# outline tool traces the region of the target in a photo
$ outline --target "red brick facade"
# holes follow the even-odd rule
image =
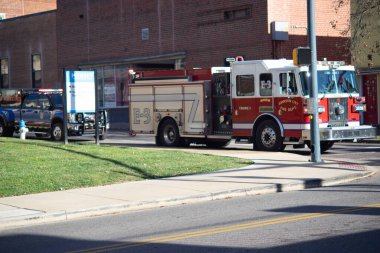
[[[62,69],[96,69],[99,88],[99,106],[109,109],[112,121],[111,126],[122,127],[126,125],[128,110],[128,68],[184,68],[222,66],[226,57],[243,56],[246,60],[280,58],[291,58],[293,48],[307,45],[307,18],[306,1],[263,0],[116,0],[57,0],[57,11],[0,21],[0,59],[5,58],[9,60],[9,73],[10,87],[16,88],[25,87],[32,87],[31,54],[41,54],[42,64],[42,87],[61,87],[63,78]],[[350,60],[349,52],[345,46],[348,38],[341,35],[341,27],[347,25],[349,14],[349,6],[345,6],[346,10],[340,10],[339,15],[334,12],[334,0],[317,0],[316,5],[316,19],[318,52],[318,59],[327,58],[331,60]],[[289,40],[272,41],[271,22],[285,22]],[[34,7],[38,7],[37,2],[51,3],[55,1],[35,1]],[[23,1],[11,1],[14,7]],[[0,4],[7,2],[0,0]]]
[[[9,64],[9,88],[32,88],[32,55],[37,54],[41,55],[41,61],[42,87],[51,88],[58,86],[57,81],[58,76],[57,71],[56,26],[56,11],[44,12],[46,13],[37,14],[0,21],[0,59],[7,59]]]
[[[51,87],[61,79],[57,69],[120,64],[159,63],[174,63],[174,58],[182,58],[182,66],[187,68],[223,65],[225,57],[241,55],[246,59],[281,58],[290,58],[293,47],[307,46],[306,30],[307,23],[306,10],[306,1],[262,0],[240,0],[230,1],[218,0],[210,1],[178,0],[94,0],[90,1],[76,0],[58,0],[57,4],[52,0],[16,1],[0,0],[0,7],[13,15],[20,15],[20,6],[24,6],[24,11],[32,12],[42,8],[53,8],[57,6],[57,13],[51,12],[8,20],[0,21],[0,57],[10,58],[11,86],[26,87],[30,85],[30,54],[41,52],[44,66],[43,73],[43,85]],[[316,4],[318,59],[324,58],[349,61],[349,54],[344,45],[348,40],[340,34],[340,27],[346,24],[349,13],[341,10],[338,18],[334,10],[333,0],[319,0]],[[288,21],[289,40],[273,42],[270,27],[272,21]],[[142,39],[142,32],[148,30],[148,37]],[[334,30],[331,24],[334,19],[338,21]]]
[[[307,46],[306,28],[307,24],[306,1],[262,0],[245,0],[225,1],[221,0],[207,1],[181,0],[158,0],[154,1],[128,0],[103,0],[91,1],[73,0],[69,1],[59,0],[58,5],[57,23],[58,37],[58,59],[60,67],[66,66],[75,67],[79,65],[106,64],[120,63],[128,59],[150,56],[157,56],[183,52],[186,54],[184,67],[205,67],[223,64],[224,57],[242,55],[247,59],[280,58],[290,58],[293,47]],[[338,28],[333,29],[331,23],[336,17],[332,0],[321,0],[317,2],[316,22],[318,39],[318,59],[350,60],[349,54],[345,46],[347,38],[342,37]],[[289,40],[273,43],[270,28],[271,21],[286,21],[289,25]],[[226,19],[226,13],[246,9],[250,12],[247,16]],[[145,28],[149,29],[149,40],[142,40],[142,31]],[[338,25],[345,24],[349,14],[348,10],[345,17],[340,17]]]

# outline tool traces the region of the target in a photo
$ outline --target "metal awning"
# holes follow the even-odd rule
[[[160,54],[161,55],[146,56],[130,58],[120,58],[103,60],[84,62],[79,64],[78,67],[81,68],[87,68],[104,66],[109,65],[114,65],[137,64],[148,64],[146,63],[153,64],[163,64],[174,63],[175,60],[183,59],[187,56],[185,52],[176,52],[178,53]]]
[[[372,68],[359,68],[358,70],[358,74],[360,75],[364,75],[379,74],[380,72],[380,67],[374,67]]]

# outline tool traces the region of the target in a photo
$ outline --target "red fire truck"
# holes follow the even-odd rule
[[[130,130],[132,134],[142,133],[155,135],[157,145],[170,146],[188,145],[192,143],[203,143],[211,147],[221,147],[227,145],[232,139],[253,143],[254,149],[266,151],[281,151],[288,145],[299,147],[310,145],[310,115],[313,110],[310,95],[310,74],[307,66],[295,66],[291,60],[272,60],[239,61],[232,63],[230,67],[217,67],[209,69],[168,71],[148,71],[136,73],[135,83],[130,85],[129,91],[130,111]],[[360,124],[361,112],[365,111],[365,98],[360,96],[353,66],[346,66],[339,62],[325,62],[318,62],[318,105],[321,152],[330,149],[336,141],[369,138],[377,136],[375,127]]]

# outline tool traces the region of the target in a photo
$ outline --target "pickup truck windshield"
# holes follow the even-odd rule
[[[349,95],[358,93],[358,87],[356,83],[355,75],[354,71],[329,69],[331,70],[325,70],[317,72],[318,94],[324,94],[322,95],[331,94],[349,94]],[[301,83],[304,95],[309,95],[310,85],[311,81],[309,72],[301,72],[300,75]]]
[[[63,106],[62,94],[52,94],[50,95],[51,101],[55,107],[62,108]]]

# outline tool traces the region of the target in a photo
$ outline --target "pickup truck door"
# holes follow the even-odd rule
[[[49,132],[51,128],[51,104],[49,99],[47,95],[44,94],[40,94],[39,99],[39,104],[40,108],[39,115],[39,120],[40,124],[39,125],[40,131],[47,132]]]
[[[28,127],[30,131],[37,131],[38,129],[39,112],[40,110],[38,98],[38,94],[29,94],[25,97],[21,110],[21,119],[25,121],[26,126]]]

